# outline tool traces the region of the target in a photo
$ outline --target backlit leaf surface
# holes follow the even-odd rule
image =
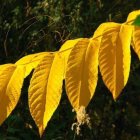
[[[86,107],[90,101],[93,96],[97,83],[98,65],[98,47],[94,46],[94,42],[89,40],[90,39],[82,39],[75,45],[71,52],[69,56],[68,62],[66,70],[66,89],[68,97],[73,107],[76,111],[82,106]]]
[[[59,51],[60,56],[61,55],[63,63],[63,66],[62,66],[64,69],[64,79],[65,77],[65,73],[68,59],[70,53],[72,49],[78,42],[79,41],[83,38],[77,38],[79,39],[70,40],[66,41],[61,47]]]
[[[101,41],[99,52],[99,64],[102,77],[105,84],[111,92],[113,94],[113,98],[116,99],[119,95],[122,90],[126,84],[128,80],[130,69],[130,63],[131,59],[130,50],[130,44],[131,40],[132,28],[128,25],[118,24],[116,23],[112,24],[108,23],[108,25],[104,30],[103,35]]]
[[[12,64],[5,64],[7,65],[0,66],[0,124],[2,124],[4,120],[8,117],[15,107],[16,106],[19,99],[23,82],[24,78],[25,69],[22,67],[16,67],[16,65]]]
[[[52,54],[42,57],[44,58],[42,59],[37,67],[34,72],[30,83],[29,92],[29,106],[31,114],[37,126],[38,126],[40,135],[42,135],[42,134],[46,127],[48,122],[52,116],[54,112],[58,106],[60,101],[62,91],[63,77],[63,70],[61,67],[62,65],[60,59],[62,58],[57,54],[55,54],[55,56]]]
[[[140,60],[140,27],[138,26],[136,26],[132,25],[133,29],[132,38],[132,46],[137,55],[138,55],[138,56]],[[132,24],[134,20],[139,14],[140,16],[140,10],[136,10],[136,11],[131,12],[128,16],[127,20],[128,24]],[[132,21],[132,22],[128,22],[131,21]]]
[[[43,52],[41,53],[33,54],[25,56],[17,61],[15,64],[17,65],[21,65],[21,66],[25,67],[26,71],[25,72],[25,77],[24,75],[25,79],[35,67],[36,68],[40,61],[45,55],[51,53],[49,52]]]

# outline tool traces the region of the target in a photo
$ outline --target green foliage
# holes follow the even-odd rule
[[[51,51],[58,50],[65,40],[82,37],[88,37],[92,36],[94,30],[98,27],[100,23],[107,21],[124,22],[128,14],[135,9],[139,9],[140,2],[136,0],[131,1],[127,0],[89,0],[85,1],[81,0],[43,0],[39,1],[35,0],[32,1],[2,0],[0,6],[0,63],[3,64],[9,62],[14,62],[24,55],[44,51]],[[89,140],[93,139],[98,140],[140,140],[140,102],[140,96],[139,92],[140,86],[140,63],[133,53],[132,54],[133,62],[131,66],[131,72],[129,81],[120,98],[115,103],[112,99],[111,95],[103,84],[101,79],[99,80],[95,96],[88,108],[88,112],[91,118],[92,126],[91,130],[83,126],[80,136],[76,136],[74,132],[70,130],[72,123],[76,122],[75,114],[71,112],[71,107],[66,96],[63,95],[60,106],[47,127],[46,131],[41,139],[53,140],[73,140],[71,139],[80,140]],[[27,77],[22,90],[22,95],[16,108],[12,114],[2,126],[0,126],[0,140],[39,140],[38,132],[29,112],[27,100],[27,85],[29,85],[29,80]],[[138,16],[138,21],[140,20]],[[139,26],[140,22],[138,22]]]
[[[133,23],[133,25],[138,26],[140,26],[140,14],[139,17],[138,15]]]

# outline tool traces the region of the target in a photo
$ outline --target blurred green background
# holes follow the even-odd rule
[[[91,37],[98,26],[102,23],[107,21],[120,22],[120,23],[125,22],[128,15],[132,10],[140,9],[140,0],[61,0],[0,0],[0,64],[10,63],[14,63],[20,58],[26,55],[43,51],[54,51],[59,49],[66,40],[83,37]],[[74,131],[71,130],[71,126],[76,120],[75,113],[72,112],[72,108],[65,93],[65,87],[64,90],[60,105],[49,123],[41,139],[42,140],[116,140],[140,140],[140,62],[132,49],[132,60],[130,76],[127,86],[124,89],[118,100],[114,102],[111,94],[104,85],[100,75],[95,95],[88,107],[87,111],[91,119],[92,128],[90,130],[87,126],[83,126],[80,135],[76,136]],[[0,140],[40,140],[37,128],[29,112],[27,98],[29,82],[32,74],[25,79],[20,100],[17,106],[10,116],[0,127]]]

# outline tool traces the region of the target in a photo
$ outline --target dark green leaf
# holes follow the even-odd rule
[[[140,15],[137,16],[137,17],[132,24],[132,25],[139,26],[140,26]]]

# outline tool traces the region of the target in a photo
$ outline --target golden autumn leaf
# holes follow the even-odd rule
[[[16,106],[19,99],[23,82],[24,78],[24,74],[25,70],[23,67],[17,66],[13,64],[8,64],[0,66],[0,124],[2,124],[4,120],[8,117],[15,107]]]
[[[136,26],[133,27],[134,31],[133,29],[132,42],[133,42],[132,45],[133,48],[137,55],[138,55],[138,56],[140,60],[140,27]]]
[[[132,25],[133,29],[132,38],[132,46],[134,50],[138,56],[140,60],[140,27],[138,26],[136,26]],[[131,12],[128,16],[126,23],[131,25],[136,17],[139,15],[140,15],[140,10],[136,10],[136,11]]]
[[[97,40],[101,41],[101,36],[102,38],[103,32],[104,30],[107,25],[107,23],[102,23],[95,31],[93,37],[95,39],[99,39]],[[112,24],[112,22],[109,23]]]
[[[47,54],[51,52],[40,52],[42,53],[38,53],[25,56],[17,61],[15,64],[18,65],[22,65],[22,66],[26,68],[24,69],[26,69],[24,78],[26,78],[35,67],[37,67],[37,66],[42,58]]]
[[[86,115],[86,108],[93,96],[97,85],[98,77],[98,65],[99,65],[102,78],[105,84],[112,94],[115,101],[116,100],[127,83],[130,71],[131,56],[130,51],[130,43],[132,43],[133,48],[137,54],[140,60],[140,27],[135,26],[131,25],[136,17],[140,14],[140,10],[130,12],[126,22],[122,24],[111,22],[104,23],[99,26],[91,39],[84,38],[80,38],[66,41],[62,46],[58,52],[45,52],[34,54],[28,55],[24,57],[19,60],[14,64],[10,64],[0,65],[0,125],[8,117],[15,107],[19,99],[24,79],[30,74],[33,69],[35,69],[32,77],[30,82],[28,98],[29,104],[29,108],[32,116],[39,130],[40,135],[41,137],[48,123],[59,104],[61,98],[63,81],[65,78],[66,82],[66,91],[70,102],[75,110],[77,115],[77,119],[78,123],[73,123],[77,125],[77,133],[79,130],[79,126],[86,123],[88,124],[90,119],[87,113]]]
[[[35,122],[39,129],[40,136],[42,135],[46,127],[54,112],[57,108],[61,97],[63,80],[63,74],[64,72],[62,68],[61,69],[62,63],[61,58],[59,54],[56,53],[55,55],[53,54],[48,54],[42,58],[42,59],[39,64],[36,68],[31,79],[29,90],[28,99],[29,97],[29,106],[31,114]]]
[[[91,40],[91,43],[89,39],[82,39],[77,43],[71,51],[70,56],[69,54],[68,62],[66,70],[66,91],[69,99],[74,109],[75,109],[77,113],[78,111],[82,106],[85,107],[87,106],[93,96],[97,84],[98,74],[98,47],[94,46],[94,42],[95,41]]]
[[[79,39],[70,40],[66,41],[61,47],[59,51],[60,56],[61,55],[63,63],[63,66],[62,66],[64,69],[64,79],[65,77],[65,73],[68,59],[70,53],[72,49],[75,45],[76,43],[77,45],[78,41],[79,41],[83,38],[77,38]]]
[[[130,44],[131,40],[132,30],[131,26],[122,24],[112,23],[113,24],[108,23],[108,25],[104,30],[103,35],[101,39],[101,42],[99,52],[99,65],[102,77],[105,84],[111,92],[113,94],[113,98],[116,99],[119,95],[122,90],[126,84],[128,80],[130,69],[131,58],[130,51]]]
[[[140,10],[136,10],[134,11],[129,13],[129,15],[128,15],[126,23],[131,25],[134,21],[139,14],[140,16]]]
[[[140,60],[140,27],[135,26],[133,31],[132,40],[133,41],[132,45],[134,50],[138,56]]]

